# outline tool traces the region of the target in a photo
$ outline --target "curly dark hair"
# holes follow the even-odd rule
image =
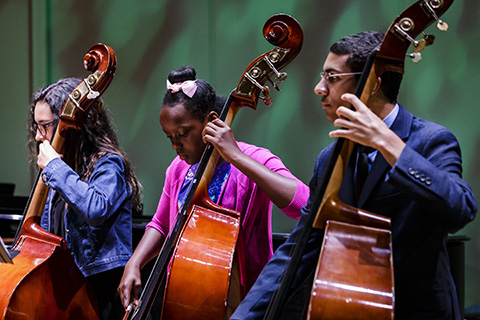
[[[347,36],[336,41],[330,48],[331,52],[338,55],[349,55],[346,63],[352,72],[362,72],[369,56],[382,42],[384,35],[382,32],[376,31],[367,31]],[[386,71],[380,76],[382,80],[381,90],[390,102],[395,102],[397,98],[403,75],[399,73],[390,71]],[[356,78],[357,80],[361,77],[357,74]]]
[[[103,156],[107,154],[114,154],[119,156],[123,161],[125,169],[125,177],[132,192],[133,212],[141,212],[142,205],[140,200],[142,186],[136,177],[133,167],[126,157],[125,153],[120,149],[117,136],[114,129],[113,124],[106,108],[102,107],[103,103],[99,98],[88,113],[82,126],[81,130],[70,130],[66,133],[63,153],[64,155],[63,159],[80,177],[84,181],[88,179],[92,172],[97,161]],[[28,129],[28,146],[31,166],[35,164],[37,159],[39,142],[35,140],[36,131],[34,115],[36,104],[41,101],[48,104],[55,120],[59,120],[59,115],[63,106],[69,95],[82,80],[78,78],[64,78],[46,87],[39,89],[34,95],[29,108]]]
[[[222,104],[216,103],[217,99],[214,88],[209,83],[201,79],[196,79],[196,72],[193,66],[185,66],[172,71],[168,75],[168,79],[171,84],[178,83],[190,80],[194,80],[197,86],[195,94],[190,98],[181,91],[173,93],[169,88],[164,96],[162,103],[163,106],[171,107],[178,104],[182,104],[190,113],[192,117],[200,121],[204,121],[205,117],[212,111],[215,111],[220,114]]]

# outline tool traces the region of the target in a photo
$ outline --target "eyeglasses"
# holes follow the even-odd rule
[[[58,119],[56,119],[43,123],[38,124],[35,122],[33,123],[33,127],[36,132],[38,130],[43,137],[47,136],[47,130],[48,126],[52,126],[56,124],[57,120]]]
[[[342,73],[341,73],[321,72],[320,75],[320,80],[324,79],[328,82],[327,83],[331,84],[333,83],[342,76],[358,75],[363,73],[361,72]]]

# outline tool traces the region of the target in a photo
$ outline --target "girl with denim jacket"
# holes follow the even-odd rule
[[[59,154],[51,147],[50,143],[59,120],[60,111],[68,96],[82,79],[66,78],[37,91],[30,106],[28,130],[31,164],[36,163],[42,170],[42,179],[50,189],[41,219],[41,227],[54,234],[64,237],[78,267],[92,286],[98,298],[101,319],[119,319],[124,313],[115,290],[132,251],[132,210],[140,210],[141,206],[139,197],[141,186],[136,178],[131,165],[119,147],[117,138],[106,110],[101,107],[101,102],[97,101],[90,111],[81,129],[68,131],[65,140],[63,154]]]

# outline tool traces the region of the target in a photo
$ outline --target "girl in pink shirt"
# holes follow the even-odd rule
[[[235,141],[231,128],[220,119],[218,107],[224,105],[219,103],[214,90],[208,83],[200,79],[195,79],[195,69],[191,67],[183,67],[171,72],[168,77],[167,92],[163,100],[160,116],[160,123],[164,132],[170,140],[177,156],[168,167],[164,186],[157,210],[143,237],[125,268],[124,274],[118,290],[125,308],[133,300],[137,299],[141,283],[140,269],[159,253],[187,193],[197,165],[207,143],[211,143],[221,156],[208,189],[211,199],[222,206],[240,212],[242,217],[236,249],[243,293],[246,294],[273,253],[272,248],[271,216],[272,202],[288,216],[297,220],[300,216],[300,210],[307,202],[309,191],[306,185],[290,173],[279,158],[266,149]]]

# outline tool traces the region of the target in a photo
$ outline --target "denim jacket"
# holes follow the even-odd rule
[[[59,192],[67,204],[67,209],[65,215],[65,237],[67,245],[71,250],[77,265],[81,271],[86,277],[115,268],[124,266],[131,256],[132,248],[132,199],[130,189],[125,178],[124,166],[121,157],[114,155],[106,155],[99,159],[89,179],[85,183],[63,160],[56,158],[49,162],[42,173],[42,180],[51,188],[41,219],[41,227],[47,231],[51,231],[51,214],[52,202],[55,192]]]

